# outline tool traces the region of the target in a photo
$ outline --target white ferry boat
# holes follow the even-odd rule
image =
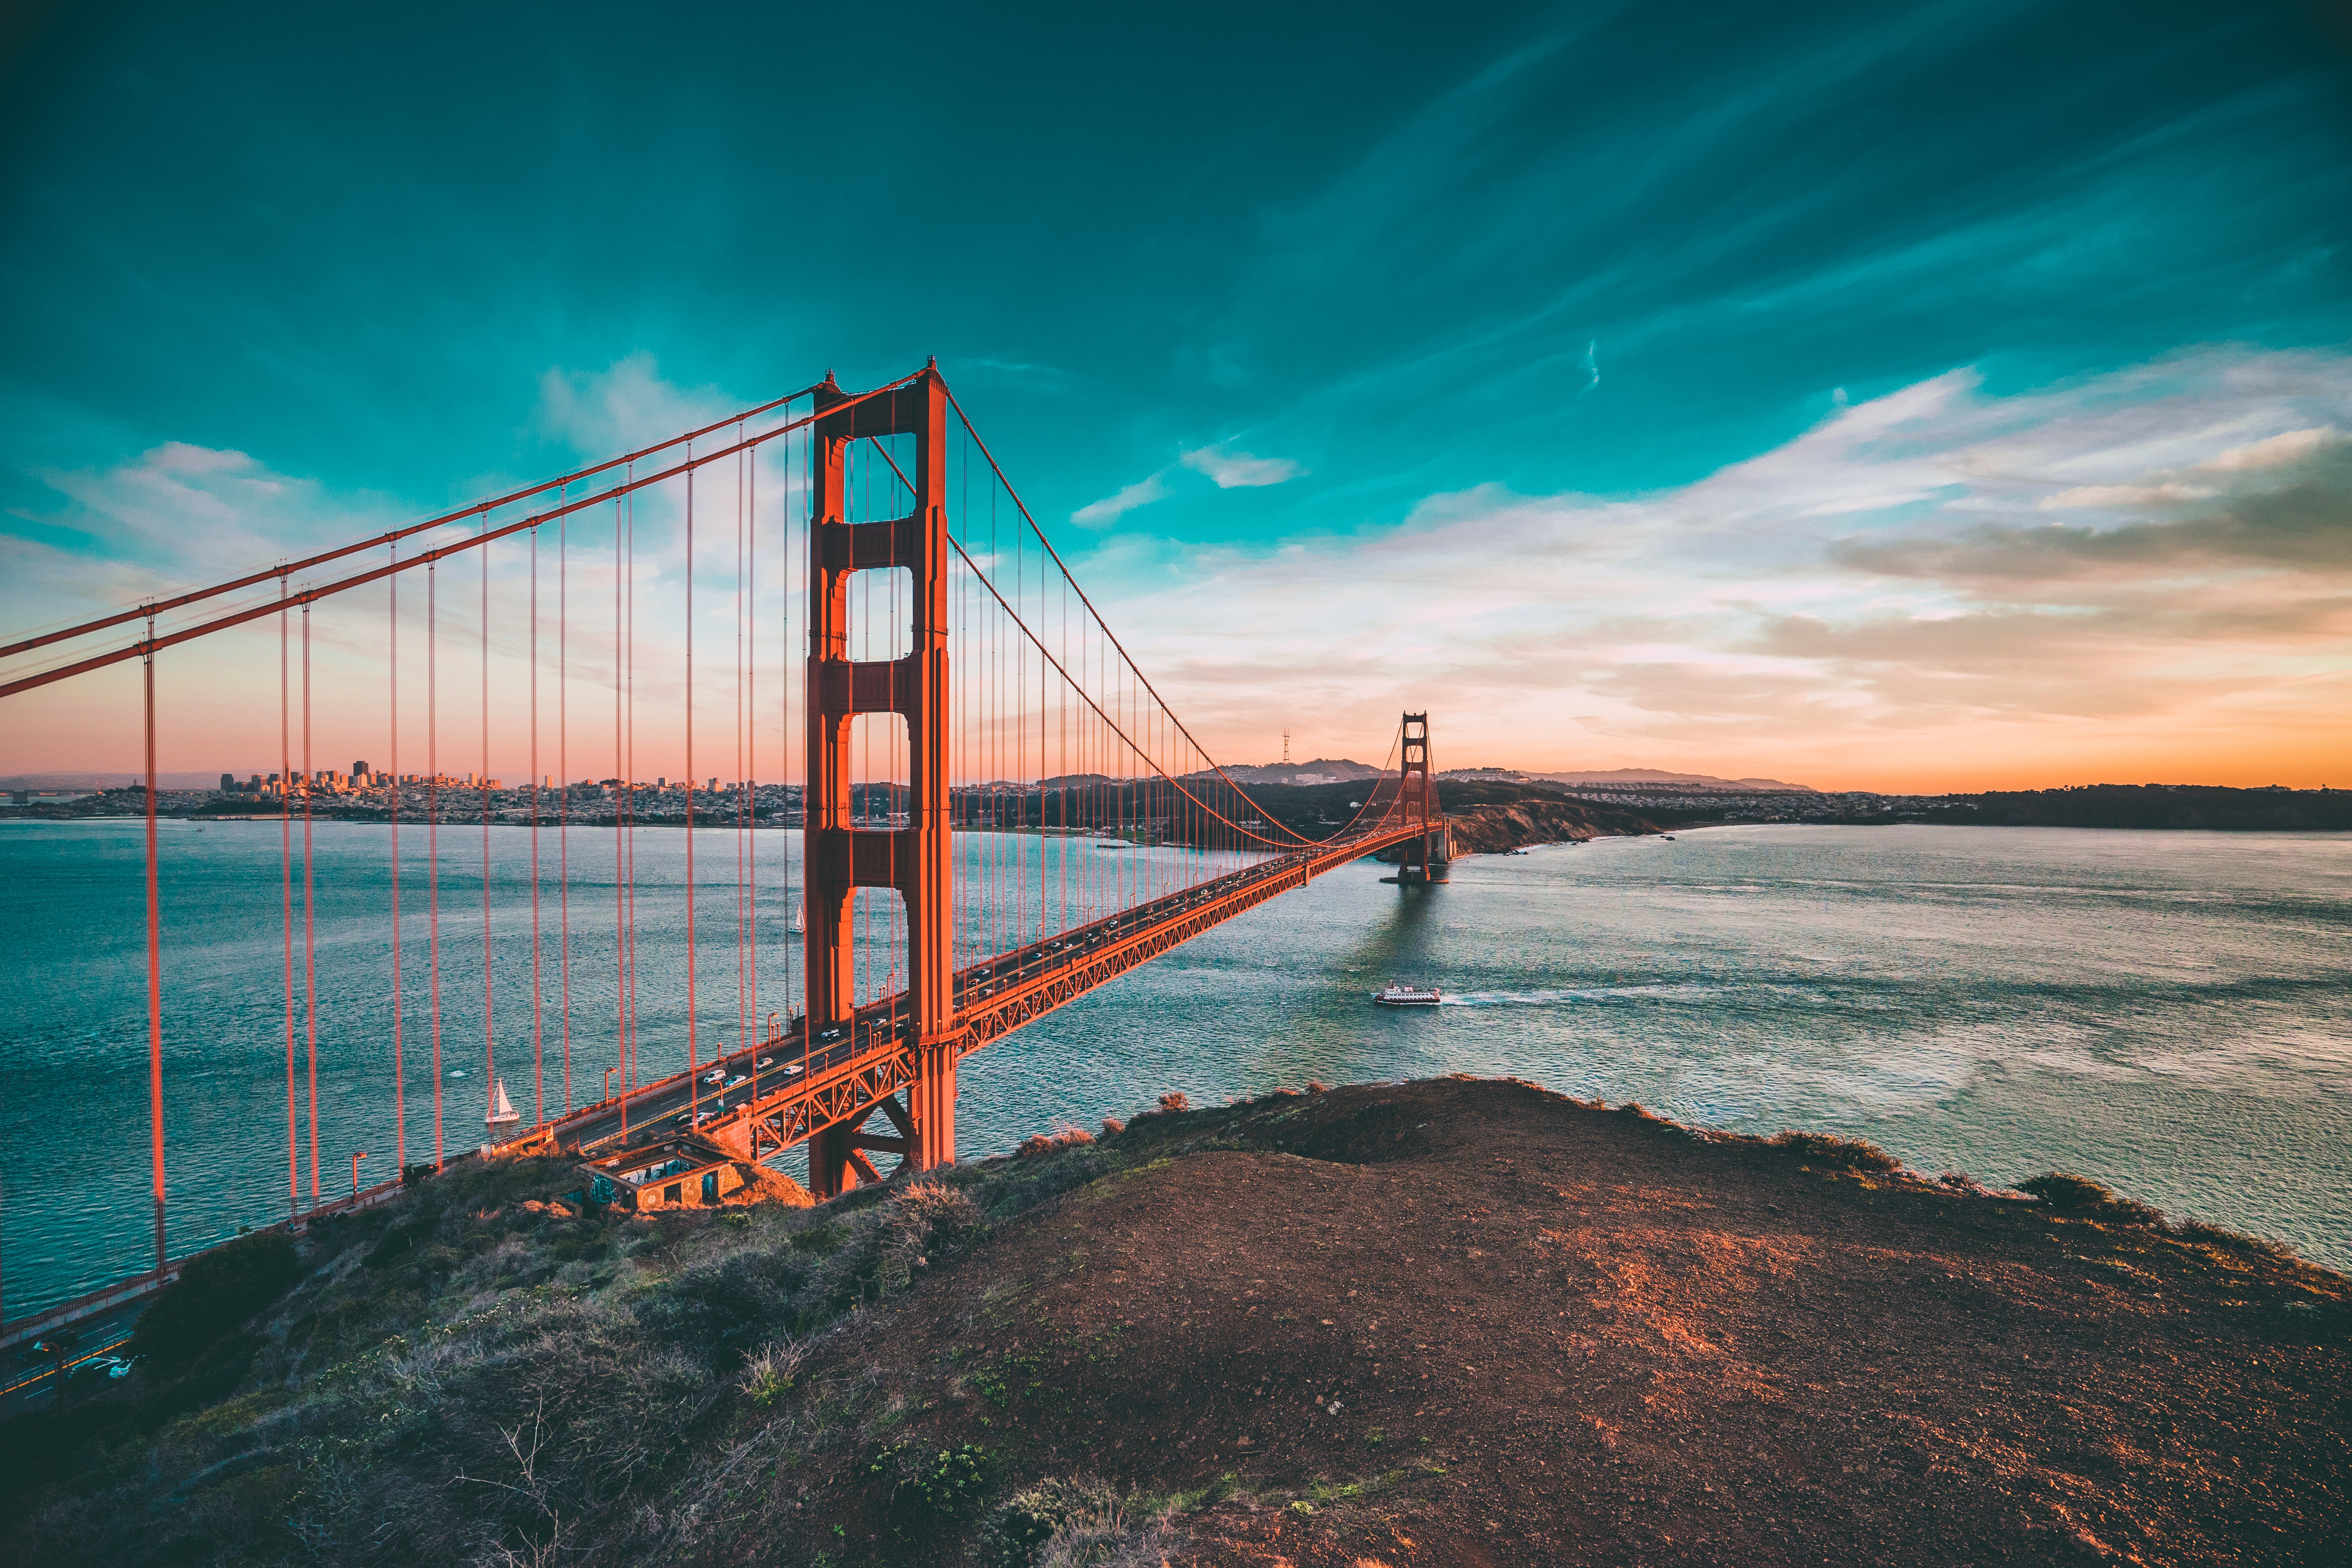
[[[1381,991],[1371,994],[1371,999],[1376,1005],[1387,1006],[1437,1006],[1443,1002],[1442,992],[1436,987],[1415,987],[1391,982]]]

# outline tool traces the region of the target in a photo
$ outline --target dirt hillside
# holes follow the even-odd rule
[[[1663,831],[1655,823],[1635,815],[1569,800],[1533,798],[1514,803],[1480,805],[1453,816],[1452,837],[1457,854],[1497,853],[1522,847],[1616,835],[1637,835]]]
[[[1077,1475],[1180,1512],[1092,1561],[1319,1565],[1778,1563],[2339,1563],[2352,1559],[2346,1445],[2352,1377],[2346,1280],[2265,1247],[2062,1186],[2054,1205],[1880,1170],[1864,1145],[1701,1136],[1633,1110],[1604,1110],[1510,1082],[1459,1080],[1355,1088],[1142,1121],[1109,1142],[1045,1157],[1097,1161],[1104,1173],[929,1273],[898,1309],[872,1314],[825,1348],[803,1386],[863,1385],[866,1407],[892,1413],[887,1439],[845,1464],[779,1470],[751,1517],[806,1521],[786,1535],[841,1563],[974,1561],[965,1500]],[[766,1530],[712,1543],[714,1561],[770,1561]]]

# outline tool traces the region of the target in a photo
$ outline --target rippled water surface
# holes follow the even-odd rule
[[[1871,1138],[1917,1166],[2011,1181],[2053,1167],[2084,1171],[2163,1207],[2289,1240],[2315,1259],[2352,1267],[2352,836],[1761,826],[1465,860],[1442,889],[1397,889],[1360,863],[1259,908],[967,1060],[959,1123],[966,1154],[1002,1151],[1034,1129],[1134,1110],[1172,1087],[1207,1102],[1282,1085],[1473,1072],[1508,1075],[1741,1131],[1813,1127]],[[0,1259],[11,1314],[137,1268],[148,1245],[141,827],[133,823],[0,824],[7,992]],[[285,1047],[277,826],[163,824],[173,1250],[285,1213]],[[349,1189],[351,1152],[369,1151],[362,1181],[391,1173],[392,1128],[384,829],[320,824],[317,878],[322,1188]],[[447,862],[443,902],[445,1097],[452,1148],[480,1139],[481,975],[478,836],[469,881]],[[612,1051],[610,836],[574,833],[572,983],[575,1099],[591,1099]],[[639,834],[638,965],[646,1060],[683,1053],[683,899],[672,891],[682,836]],[[532,1027],[527,831],[492,832],[499,1070],[529,1115]],[[738,1014],[733,838],[713,833],[699,854],[703,1027],[731,1035]],[[430,1149],[432,1092],[422,963],[421,831],[404,834],[406,1092],[411,1159]],[[761,1010],[788,1006],[788,836],[761,835]],[[552,888],[542,904],[545,1093],[562,1099]],[[1443,985],[1451,1001],[1437,1010],[1375,1010],[1366,994],[1390,978]],[[1082,849],[1096,875],[1145,859],[1134,850]],[[965,862],[1001,852],[967,837]]]

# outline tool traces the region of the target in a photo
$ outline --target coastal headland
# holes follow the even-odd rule
[[[3,1557],[20,1563],[446,1562],[1374,1565],[1857,1562],[2325,1563],[2352,1548],[2343,1442],[2352,1407],[2352,1282],[2264,1243],[2162,1216],[2081,1177],[1914,1173],[1868,1145],[1819,1134],[1723,1135],[1506,1080],[1461,1079],[1305,1090],[1037,1136],[1022,1152],[804,1206],[789,1202],[637,1215],[583,1204],[575,1165],[514,1160],[423,1182],[386,1208],[244,1242],[150,1312],[132,1373],[5,1429]]]

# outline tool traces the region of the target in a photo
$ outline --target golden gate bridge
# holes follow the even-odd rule
[[[1206,931],[1354,858],[1390,856],[1402,883],[1442,879],[1451,850],[1433,785],[1426,714],[1406,713],[1352,817],[1318,838],[1282,823],[1218,764],[1129,654],[1008,480],[935,364],[860,394],[824,382],[638,450],[367,538],[0,646],[0,698],[16,699],[123,664],[139,667],[145,755],[146,1016],[153,1266],[132,1279],[9,1326],[7,1342],[168,1279],[165,994],[157,821],[157,668],[192,643],[277,632],[280,769],[256,799],[279,826],[278,932],[269,975],[284,1050],[288,1224],[386,1196],[400,1178],[331,1197],[321,1175],[318,1076],[320,1050],[378,1062],[391,1082],[391,1154],[402,1172],[478,1154],[560,1152],[611,1157],[682,1139],[754,1163],[803,1148],[815,1197],[882,1178],[875,1152],[918,1172],[954,1161],[961,1058]],[[320,1040],[313,824],[352,805],[388,827],[388,1026],[380,1037]],[[493,777],[492,644],[520,637],[528,662],[529,994],[499,994],[490,835],[518,819]],[[685,595],[676,668],[646,685],[658,718],[678,720],[683,811],[635,767],[640,668],[638,509],[657,497],[667,509]],[[679,1038],[639,1038],[637,830],[673,820],[684,833],[685,1010]],[[697,971],[710,942],[696,842],[731,829],[734,1007],[712,1016]],[[797,819],[796,943],[761,972],[761,835]],[[311,763],[322,694],[341,734],[379,698],[387,769],[327,785]],[[696,680],[732,706],[731,780],[698,782]],[[444,955],[460,942],[480,945],[478,1017],[445,1018]],[[445,738],[439,709],[464,642],[476,653],[479,725]],[[697,590],[731,604],[731,667],[697,666]],[[518,1009],[529,1017],[529,1115],[499,1116]],[[456,910],[466,870],[442,846],[478,830],[478,912]],[[483,1105],[452,1106],[444,1063],[478,1052]],[[432,1061],[430,1139],[407,1101],[408,1058],[422,1047]],[[401,773],[404,722],[413,726],[422,662],[425,770]],[[610,864],[611,900],[590,903],[574,869]],[[402,833],[426,837],[423,889],[402,861]],[[348,656],[373,626],[383,639],[362,679]],[[479,771],[460,783],[442,764],[470,742]],[[583,753],[614,775],[585,789],[569,776]],[[593,930],[602,973],[575,973],[574,952]],[[311,657],[330,629],[342,655],[331,679]],[[762,637],[788,674],[761,690]],[[503,547],[528,563],[493,584],[492,553]],[[450,1132],[482,1114],[490,1142]],[[1135,852],[1076,858],[1074,841]]]

